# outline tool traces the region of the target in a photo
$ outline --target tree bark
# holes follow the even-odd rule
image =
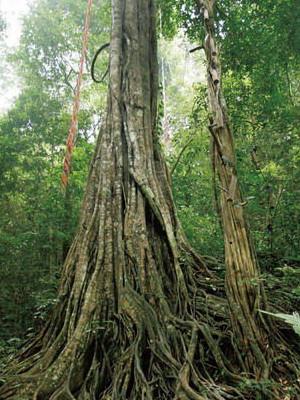
[[[244,282],[241,277],[257,277],[256,264],[235,264],[238,251],[253,257],[243,220],[237,220],[233,203],[224,198],[222,203],[227,219],[232,222],[224,240],[242,241],[242,245],[227,254],[227,262],[232,270],[227,279],[227,289],[235,333],[239,333],[250,356],[236,360],[232,355],[238,353],[229,327],[228,308],[222,281],[207,269],[208,262],[213,266],[215,261],[200,257],[188,245],[176,216],[171,190],[169,173],[160,151],[156,120],[158,83],[154,0],[112,0],[112,28],[110,46],[110,79],[105,120],[101,128],[91,166],[78,231],[64,264],[57,304],[48,323],[38,336],[27,345],[8,368],[6,382],[0,389],[0,400],[171,400],[221,400],[231,398],[242,398],[235,385],[244,381],[239,371],[249,372],[252,360],[256,364],[255,371],[264,371],[265,354],[260,346],[265,337],[257,319],[256,308],[259,295],[248,282]],[[219,163],[224,187],[235,173],[226,165]],[[261,365],[257,362],[259,353],[263,357]],[[244,398],[254,398],[247,390]],[[245,276],[243,267],[250,268]],[[228,157],[233,156],[229,147]]]
[[[212,135],[213,147],[213,165],[216,169],[219,178],[220,188],[219,196],[220,202],[219,208],[224,236],[226,273],[226,292],[229,304],[233,331],[237,342],[239,351],[246,371],[253,373],[258,378],[268,378],[271,370],[270,357],[270,350],[268,338],[269,330],[259,311],[266,306],[263,288],[260,278],[260,270],[252,243],[244,209],[246,202],[243,200],[238,179],[233,135],[230,126],[227,109],[221,86],[221,72],[220,57],[216,42],[214,30],[214,10],[215,0],[199,0],[198,3],[203,15],[206,33],[204,48],[207,60],[207,77],[210,112],[210,124],[209,129]]]
[[[182,269],[183,258],[191,257],[197,261],[198,272],[205,269],[204,263],[192,253],[184,239],[176,217],[170,184],[170,176],[160,151],[156,129],[156,119],[158,78],[155,11],[153,0],[112,0],[112,29],[110,45],[110,81],[108,93],[106,118],[99,135],[89,175],[78,233],[70,249],[64,265],[57,306],[49,323],[36,339],[23,353],[17,368],[19,376],[2,388],[1,398],[44,399],[143,399],[166,398],[182,385],[173,382],[186,360],[183,346],[190,341],[192,321],[190,314],[192,307],[188,294],[187,279],[189,268]],[[170,374],[169,382],[163,377]]]

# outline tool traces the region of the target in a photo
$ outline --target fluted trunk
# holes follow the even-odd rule
[[[235,334],[240,336],[238,351],[230,329],[229,312],[222,281],[207,269],[206,264],[215,265],[216,260],[199,257],[188,245],[177,220],[172,197],[169,174],[161,154],[156,127],[157,91],[158,87],[154,0],[112,0],[112,29],[110,45],[110,81],[108,92],[106,117],[99,135],[89,174],[78,232],[67,256],[63,269],[57,304],[47,325],[16,357],[8,367],[5,377],[6,382],[0,389],[0,400],[218,400],[241,397],[235,385],[243,383],[244,376],[249,377],[250,365],[254,359],[255,372],[265,371],[265,354],[261,346],[265,338],[257,317],[260,296],[259,289],[243,279],[258,278],[258,270],[242,217],[238,218],[235,202],[240,200],[239,190],[235,187],[233,200],[222,197],[223,224],[230,222],[225,230],[227,273],[227,292]],[[232,165],[221,162],[222,156],[218,153],[218,169],[224,189],[231,191],[236,176]],[[222,146],[227,149],[225,154],[234,160],[229,130],[227,123],[223,129]],[[240,349],[250,353],[237,360]],[[244,398],[255,398],[246,388]],[[289,376],[283,371],[284,379],[294,379],[294,375]],[[256,361],[261,353],[262,363]],[[299,386],[296,382],[296,391],[300,393]]]
[[[129,399],[155,398],[155,392],[161,390],[157,384],[150,387],[150,382],[165,369],[162,376],[170,369],[180,370],[181,361],[175,357],[182,347],[180,336],[174,333],[175,316],[183,316],[188,306],[188,293],[180,259],[179,238],[184,243],[175,214],[168,171],[162,157],[156,132],[156,118],[158,79],[154,2],[150,0],[112,0],[112,29],[110,45],[110,81],[108,93],[106,118],[99,135],[89,175],[82,211],[79,230],[66,259],[63,271],[57,306],[47,327],[22,355],[24,363],[19,366],[20,386],[14,389],[8,388],[2,398],[16,397],[42,399],[62,399],[75,397],[81,399],[105,398],[108,392],[113,399]],[[185,339],[189,341],[190,325]]]

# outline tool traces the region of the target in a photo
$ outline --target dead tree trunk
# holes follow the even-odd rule
[[[270,366],[268,338],[268,329],[258,310],[265,307],[265,301],[262,285],[260,281],[260,271],[247,224],[244,208],[246,204],[242,197],[238,179],[233,136],[231,131],[228,114],[221,86],[221,70],[220,59],[214,32],[214,6],[215,0],[199,0],[199,5],[202,11],[206,33],[204,48],[207,60],[207,72],[208,92],[210,111],[210,124],[209,129],[212,135],[213,147],[213,163],[219,177],[220,187],[219,197],[221,218],[224,235],[226,274],[226,292],[230,307],[232,326],[238,346],[246,371],[254,373],[257,378],[263,377],[268,378],[270,371]]]

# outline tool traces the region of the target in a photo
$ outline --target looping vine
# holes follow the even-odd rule
[[[94,82],[97,83],[102,83],[108,74],[109,70],[109,68],[108,66],[105,72],[100,79],[97,79],[95,76],[95,65],[99,56],[103,50],[104,50],[110,46],[110,43],[106,43],[100,47],[96,52],[93,58],[91,66],[91,76]]]

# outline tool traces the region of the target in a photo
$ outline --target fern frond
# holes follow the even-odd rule
[[[291,314],[277,313],[273,313],[266,311],[262,310],[258,310],[261,312],[275,317],[285,321],[287,324],[291,325],[297,335],[298,334],[300,337],[300,316],[298,312],[294,312]]]

